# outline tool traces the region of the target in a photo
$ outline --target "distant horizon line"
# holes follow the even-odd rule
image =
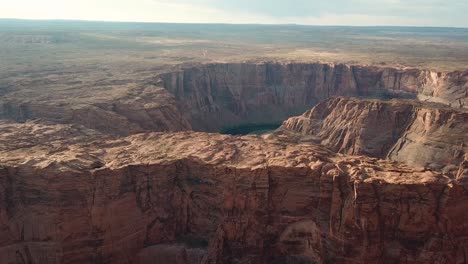
[[[232,23],[210,22],[201,23],[199,22],[169,22],[147,21],[130,21],[108,20],[75,19],[47,18],[16,18],[0,17],[0,20],[32,21],[38,21],[61,22],[90,22],[113,23],[121,23],[144,24],[169,24],[192,25],[221,25],[260,26],[291,26],[314,27],[359,27],[363,28],[367,27],[380,28],[390,27],[399,28],[436,28],[459,29],[468,29],[468,27],[458,26],[427,26],[405,25],[406,26],[398,25],[342,25],[338,24],[334,25],[307,24],[287,23],[283,24],[263,23]]]

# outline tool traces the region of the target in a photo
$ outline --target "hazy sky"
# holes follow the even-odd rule
[[[445,26],[468,27],[468,0],[174,0],[173,0],[1,0],[0,9],[0,18],[60,19],[106,20],[113,21],[174,22],[230,23],[301,24],[324,25],[403,25],[426,26]]]

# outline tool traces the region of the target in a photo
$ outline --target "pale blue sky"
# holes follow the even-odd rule
[[[69,19],[125,21],[160,22],[217,23],[253,23],[276,24],[336,25],[384,25],[407,26],[443,26],[468,27],[468,0],[323,0],[319,1],[307,0],[11,0],[5,0],[0,5],[0,18],[55,19]]]

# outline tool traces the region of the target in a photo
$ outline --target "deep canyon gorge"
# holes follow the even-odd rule
[[[181,131],[190,130],[210,132],[216,132],[225,127],[248,123],[279,123],[290,117],[302,114],[320,101],[333,96],[351,96],[389,99],[394,98],[410,98],[442,103],[457,108],[467,108],[467,91],[468,71],[457,71],[445,73],[426,70],[339,64],[303,63],[270,63],[233,63],[175,67],[175,71],[163,72],[141,80],[128,82],[108,81],[91,84],[96,86],[91,89],[86,85],[77,85],[77,95],[70,89],[57,89],[53,80],[46,82],[48,84],[22,83],[18,90],[13,90],[3,95],[0,105],[0,117],[21,122],[30,119],[38,119],[49,120],[56,123],[74,123],[106,133],[123,136],[150,131]],[[85,90],[86,98],[80,92]]]
[[[103,81],[97,84],[76,83],[70,78],[71,88],[58,88],[62,79],[25,83],[5,91],[0,102],[0,263],[142,263],[212,264],[243,263],[259,264],[366,263],[467,263],[468,257],[468,71],[439,72],[431,70],[347,64],[262,62],[258,63],[209,63],[166,67],[137,80]],[[217,134],[225,129],[249,124],[269,125],[282,123],[281,127],[267,134],[239,136]]]

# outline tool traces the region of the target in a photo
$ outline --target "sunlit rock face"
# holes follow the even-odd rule
[[[207,64],[192,66],[178,66],[172,70],[155,70],[154,76],[140,79],[120,81],[113,79],[71,88],[58,80],[49,84],[30,84],[26,87],[13,87],[0,97],[0,118],[23,122],[27,120],[40,119],[63,124],[77,124],[109,134],[117,136],[126,136],[143,132],[166,131],[185,131],[189,130],[217,132],[225,128],[248,124],[273,124],[280,123],[289,117],[301,114],[319,102],[332,96],[354,96],[386,99],[391,98],[416,98],[426,101],[436,101],[458,108],[467,106],[466,100],[468,92],[468,72],[462,71],[445,73],[416,69],[405,69],[337,64],[305,63],[231,63]]]
[[[156,72],[149,77],[137,81],[105,82],[101,88],[65,89],[50,89],[53,93],[36,92],[37,97],[28,95],[33,90],[9,91],[0,98],[0,258],[0,263],[149,263],[210,264],[247,263],[251,264],[350,263],[464,263],[468,254],[468,195],[466,191],[468,173],[466,91],[467,72],[440,73],[422,70],[310,63],[235,63],[197,65]],[[263,135],[235,136],[208,133],[252,124],[256,127],[276,124],[292,116],[276,132]],[[351,96],[374,99],[353,99],[334,96]]]
[[[302,113],[321,101],[332,96],[355,96],[385,99],[394,98],[419,98],[426,101],[436,101],[456,107],[466,107],[468,72],[439,73],[431,71],[415,69],[400,69],[365,66],[354,66],[342,64],[264,63],[258,64],[238,63],[236,64],[210,64],[193,67],[184,68],[179,71],[161,75],[162,82],[157,84],[164,87],[175,96],[179,108],[195,130],[216,131],[221,127],[230,126],[241,123],[274,123]]]
[[[317,144],[286,142],[276,135],[237,137],[193,132],[141,134],[118,139],[75,125],[50,125],[28,122],[22,124],[1,122],[0,126],[4,132],[0,136],[0,263],[278,263],[432,263],[463,263],[468,246],[466,174],[466,159],[459,164],[458,173],[455,177],[424,169],[417,169],[385,160],[336,154]]]
[[[365,155],[384,159],[386,158],[416,166],[455,172],[459,163],[464,159],[464,155],[468,152],[468,145],[466,144],[468,127],[468,111],[464,109],[448,107],[440,104],[424,103],[412,100],[392,100],[388,101],[374,100],[360,100],[351,98],[337,97],[324,101],[300,116],[291,118],[284,122],[280,130],[296,133],[305,137],[312,136],[315,140],[337,152],[353,155]]]

